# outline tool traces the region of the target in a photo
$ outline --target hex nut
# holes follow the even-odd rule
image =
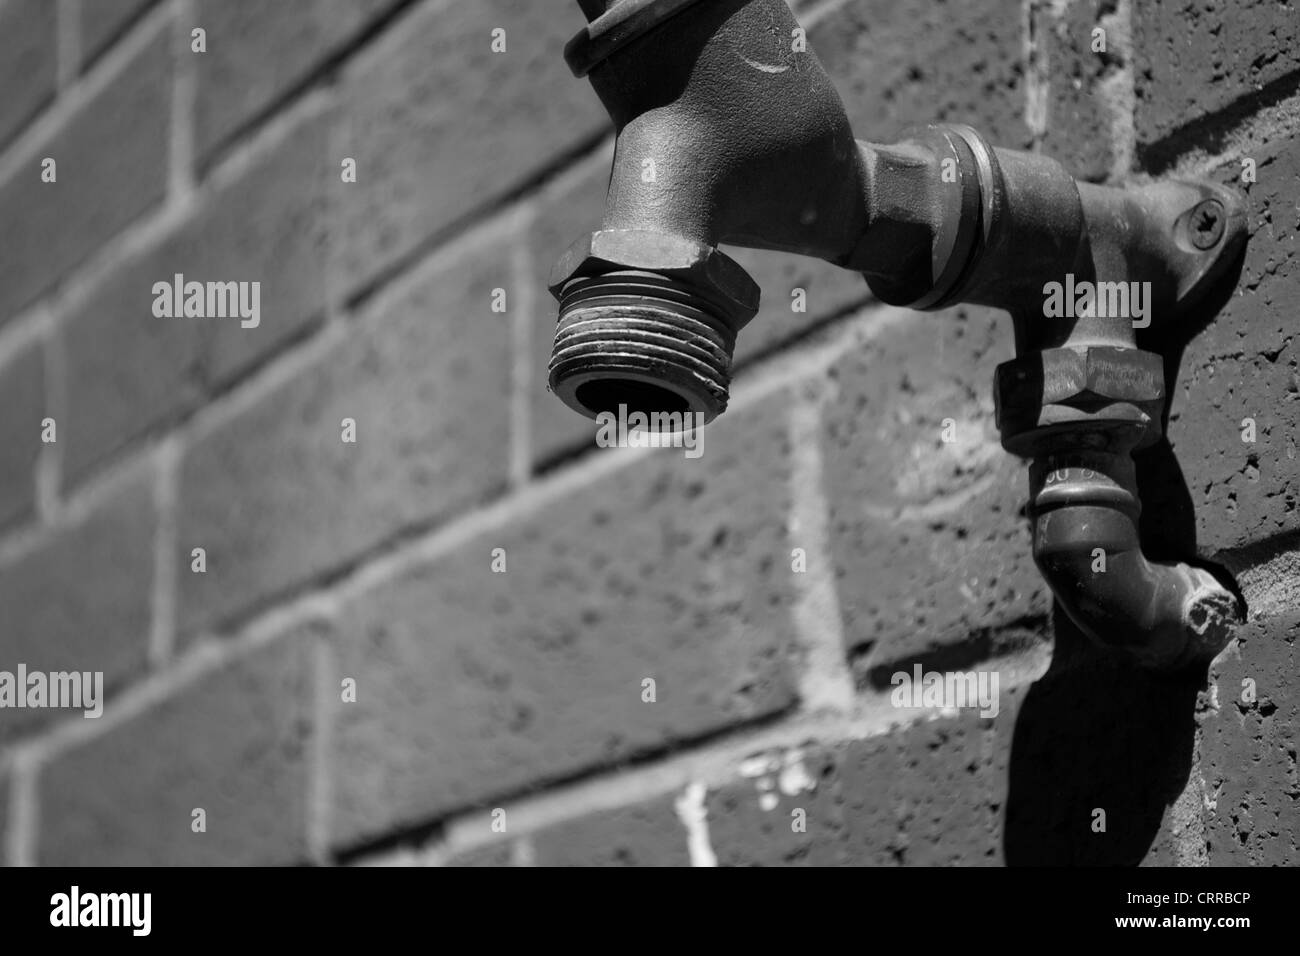
[[[1134,406],[1152,420],[1159,422],[1165,399],[1163,359],[1160,355],[1138,349],[1107,346],[1090,346],[1082,348],[1056,348],[1044,350],[998,365],[995,378],[995,403],[998,423],[1004,435],[1038,425],[1044,407],[1058,405],[1095,409],[1118,404]]]
[[[564,287],[572,279],[628,270],[650,272],[683,281],[721,310],[738,329],[758,312],[760,288],[738,263],[715,247],[676,235],[646,230],[598,230],[577,241],[564,252],[551,272],[548,289],[557,300],[561,299]]]

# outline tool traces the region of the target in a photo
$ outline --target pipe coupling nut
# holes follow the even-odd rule
[[[725,313],[738,331],[758,312],[760,290],[756,283],[736,261],[713,246],[672,234],[645,230],[597,230],[574,243],[563,253],[551,272],[548,288],[557,301],[562,299],[565,285],[574,279],[630,270],[648,272],[675,279],[692,288],[713,307]]]
[[[1135,447],[1142,447],[1158,439],[1165,398],[1164,367],[1161,355],[1137,349],[1107,346],[1049,348],[1000,364],[996,369],[994,390],[996,421],[1007,449],[1019,454],[1034,454],[1033,440],[1047,432],[1080,423],[1140,432]]]

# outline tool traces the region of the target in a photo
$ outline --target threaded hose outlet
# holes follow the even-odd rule
[[[622,271],[573,279],[562,288],[553,352],[549,368],[549,387],[567,406],[592,419],[605,411],[617,415],[622,405],[628,413],[698,413],[707,423],[726,409],[731,367],[738,327],[747,319],[729,316],[724,306],[682,280],[644,272]]]

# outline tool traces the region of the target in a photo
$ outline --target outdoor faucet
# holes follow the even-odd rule
[[[863,274],[877,300],[927,311],[970,302],[1009,310],[1018,357],[998,367],[993,389],[1003,447],[1029,460],[1034,559],[1065,613],[1091,638],[1149,667],[1177,667],[1210,658],[1226,645],[1238,616],[1237,599],[1205,568],[1148,561],[1138,537],[1139,502],[1133,454],[1160,438],[1166,395],[1163,358],[1136,347],[1135,329],[1169,322],[1225,274],[1246,240],[1245,208],[1237,192],[1207,181],[1181,179],[1125,189],[1078,182],[1057,161],[1038,154],[993,148],[975,130],[961,125],[925,126],[892,146],[855,141],[842,102],[783,0],[578,0],[589,23],[565,48],[573,73],[587,76],[615,124],[617,138],[603,221],[558,260],[549,285],[560,305],[548,383],[561,401],[590,418],[624,404],[631,412],[695,412],[708,421],[725,411],[736,335],[758,310],[759,288],[719,243],[811,255]]]

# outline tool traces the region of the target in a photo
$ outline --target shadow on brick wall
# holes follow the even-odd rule
[[[1137,865],[1146,858],[1162,827],[1166,810],[1185,789],[1193,760],[1196,700],[1205,679],[1205,669],[1178,675],[1155,675],[1110,659],[1094,648],[1058,608],[1055,613],[1056,648],[1052,669],[1032,686],[1019,710],[1011,749],[1006,817],[1003,836],[1005,861],[1010,866],[1075,865]]]
[[[1145,553],[1154,560],[1191,560],[1210,571],[1241,600],[1240,592],[1226,570],[1193,558],[1197,553],[1196,519],[1192,497],[1177,458],[1167,439],[1169,406],[1167,402],[1162,426],[1162,439],[1136,456],[1138,486],[1143,508],[1140,518],[1140,532]],[[1182,362],[1188,344],[1207,327],[1232,298],[1240,280],[1244,259],[1240,255],[1203,301],[1172,323],[1153,321],[1150,329],[1137,331],[1137,347],[1163,355],[1166,392],[1172,395],[1181,382]]]

